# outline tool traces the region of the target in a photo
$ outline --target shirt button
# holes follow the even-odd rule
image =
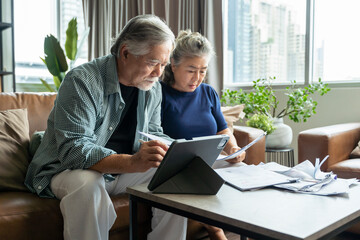
[[[39,191],[40,190],[42,189],[42,186],[39,186],[37,187]]]
[[[110,132],[113,128],[114,127],[109,127]]]

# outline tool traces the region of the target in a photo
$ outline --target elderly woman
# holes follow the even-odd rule
[[[219,134],[224,134],[229,135],[230,139],[224,150],[227,154],[231,154],[241,149],[237,145],[235,138],[228,127],[223,115],[221,111],[219,98],[216,92],[210,85],[203,83],[205,77],[207,72],[209,62],[214,54],[213,48],[208,40],[199,33],[187,30],[179,32],[176,42],[176,46],[170,57],[171,63],[166,66],[162,79],[162,91],[163,95],[162,106],[162,125],[164,132],[169,136],[175,139],[184,138],[188,139],[195,137]],[[245,157],[245,153],[229,161],[233,163],[243,161]]]
[[[223,115],[221,111],[219,98],[216,92],[210,85],[203,83],[205,77],[207,72],[209,62],[215,53],[209,41],[199,33],[187,30],[185,31],[180,31],[176,40],[176,46],[170,57],[170,63],[165,68],[161,83],[163,96],[162,105],[162,126],[165,134],[175,139],[185,138],[188,139],[195,137],[205,136],[219,134],[224,134],[229,135],[230,139],[224,149],[227,154],[232,154],[240,149],[232,133],[228,127]],[[227,239],[221,229],[206,225],[205,226],[209,233],[211,239]],[[245,157],[245,152],[233,159],[226,160],[231,163],[242,162]]]

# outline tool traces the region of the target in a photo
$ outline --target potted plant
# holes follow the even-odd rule
[[[68,27],[66,31],[66,37],[65,48],[66,58],[64,52],[64,51],[60,45],[58,40],[51,34],[45,37],[44,44],[44,49],[45,57],[41,59],[47,67],[48,71],[53,75],[54,84],[56,89],[49,85],[44,79],[40,79],[41,81],[50,92],[56,92],[60,86],[61,83],[65,75],[69,68],[68,61],[71,69],[74,65],[79,53],[78,49],[81,49],[84,42],[89,33],[89,28],[85,31],[78,46],[77,18],[73,18],[68,22]],[[66,56],[68,59],[67,61]]]
[[[289,96],[285,106],[279,109],[279,102],[277,98],[276,93],[273,87],[273,82],[276,77],[270,77],[265,79],[259,79],[253,82],[252,91],[244,91],[243,89],[235,90],[226,89],[223,93],[221,100],[223,104],[228,105],[245,104],[244,110],[246,122],[247,125],[252,127],[259,128],[267,132],[268,136],[274,132],[276,128],[275,124],[279,122],[281,123],[286,116],[291,120],[295,122],[306,122],[312,115],[316,113],[317,102],[311,98],[311,95],[318,93],[322,96],[331,90],[320,78],[317,83],[310,84],[302,88],[297,86],[295,81],[291,81],[291,85],[286,88],[285,96]]]

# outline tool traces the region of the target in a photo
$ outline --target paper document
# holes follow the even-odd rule
[[[141,132],[139,130],[139,134],[140,134],[146,137],[151,140],[158,140],[164,143],[169,146],[171,145],[172,141],[170,141],[161,137],[157,136],[156,136],[152,134]]]
[[[328,159],[329,155],[328,155],[320,162],[319,158],[316,158],[315,163],[315,167],[314,165],[315,170],[314,171],[314,176],[312,176],[316,179],[322,179],[326,177],[327,173],[321,171],[320,168],[324,162]]]
[[[314,195],[330,196],[333,195],[345,194],[349,192],[350,186],[358,183],[358,180],[354,178],[352,179],[342,179],[338,178],[336,179],[328,179],[328,181],[327,182],[323,182],[319,184],[314,184],[309,186],[309,183],[301,180],[295,183],[289,184],[287,184],[275,185],[275,187],[289,190],[298,193],[302,193]]]
[[[304,161],[297,165],[292,168],[286,167],[274,162],[263,164],[259,164],[258,167],[278,173],[290,177],[297,178],[300,180],[296,182],[288,184],[275,185],[275,187],[285,189],[299,193],[303,193],[317,195],[334,195],[347,193],[349,190],[349,186],[355,183],[357,183],[357,179],[339,179],[336,175],[331,172],[322,172],[320,169],[321,165],[327,160],[329,156],[326,156],[323,160],[317,159],[315,161],[315,166],[308,160]]]
[[[257,142],[263,137],[266,136],[266,132],[265,132],[259,136],[254,140],[247,145],[236,152],[232,154],[225,157],[219,158],[216,160],[225,160],[234,158],[238,156],[243,152],[245,151]]]
[[[227,184],[236,188],[240,190],[251,190],[271,186],[278,184],[290,183],[291,182],[296,182],[297,180],[296,178],[292,178],[269,170],[264,169],[254,165],[247,165],[243,166],[223,168],[214,170],[224,179]]]

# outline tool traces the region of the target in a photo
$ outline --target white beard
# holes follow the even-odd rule
[[[155,78],[150,78],[143,81],[139,83],[136,87],[141,90],[146,91],[150,90],[153,86],[158,80],[159,78],[157,77],[153,77]]]

